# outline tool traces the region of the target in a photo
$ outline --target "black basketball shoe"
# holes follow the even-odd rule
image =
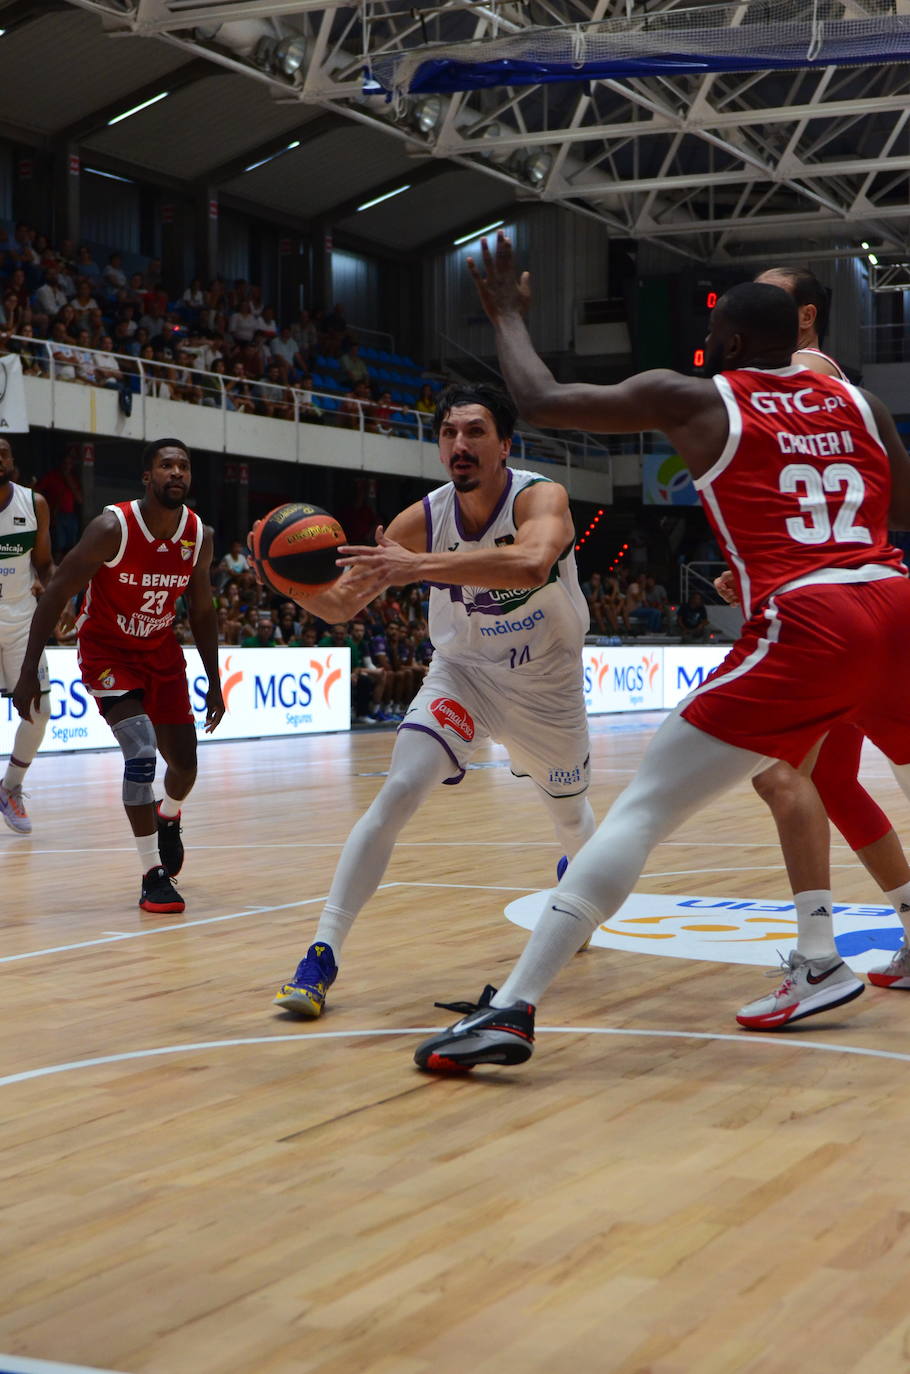
[[[181,839],[180,812],[176,817],[170,818],[160,815],[160,803],[156,809],[157,821],[159,855],[162,863],[169,877],[176,877],[180,872],[184,862],[184,846]]]
[[[139,906],[143,910],[156,914],[173,913],[182,913],[185,909],[185,902],[171,881],[164,866],[158,866],[149,870],[143,877]]]
[[[526,1061],[533,1054],[534,1034],[534,1006],[520,1001],[505,1009],[489,1005],[497,990],[487,984],[477,1003],[434,1003],[439,1007],[463,1013],[462,1019],[420,1044],[413,1059],[419,1068],[434,1072],[452,1072],[465,1071],[482,1064],[516,1065]]]

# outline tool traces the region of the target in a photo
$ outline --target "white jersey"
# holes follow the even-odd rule
[[[429,603],[429,634],[437,656],[457,663],[522,670],[523,676],[548,675],[558,666],[570,666],[573,672],[580,673],[580,655],[589,625],[589,607],[579,585],[572,542],[554,564],[545,583],[538,587],[501,589],[432,584]],[[438,552],[487,548],[513,543],[517,532],[513,508],[518,495],[530,485],[550,480],[531,472],[508,468],[506,489],[483,530],[474,536],[463,530],[454,484],[445,484],[424,498],[428,551]]]
[[[32,587],[35,577],[32,560],[37,530],[37,517],[33,492],[28,488],[10,482],[11,499],[0,512],[0,626],[30,621],[37,603],[32,593]]]

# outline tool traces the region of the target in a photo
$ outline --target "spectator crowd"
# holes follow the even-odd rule
[[[126,271],[123,254],[113,250],[100,265],[88,246],[66,240],[57,247],[26,223],[18,223],[11,237],[0,227],[0,352],[17,351],[26,375],[48,375],[77,384],[119,390],[127,410],[135,393],[273,418],[352,428],[385,435],[415,436],[420,428],[413,411],[431,415],[440,380],[427,378],[412,359],[362,346],[338,304],[329,310],[300,311],[294,320],[281,321],[258,285],[239,278],[230,284],[217,277],[205,286],[197,277],[173,298],[164,287],[160,260],[151,259],[143,271]]]

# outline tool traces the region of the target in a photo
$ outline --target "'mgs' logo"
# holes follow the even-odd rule
[[[654,679],[659,669],[659,661],[655,655],[647,655],[642,658],[643,669],[648,682],[648,687],[653,687]]]
[[[325,672],[325,680],[322,684],[324,699],[328,707],[330,691],[342,675],[340,668],[331,669],[333,655],[329,654],[324,665],[319,661],[311,659],[309,665],[316,675],[316,684],[319,685]]]
[[[459,703],[452,699],[439,697],[430,704],[431,713],[443,729],[447,727],[467,743],[473,739],[475,731],[473,719],[465,708]]]

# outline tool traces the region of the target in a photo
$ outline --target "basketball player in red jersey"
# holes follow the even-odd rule
[[[512,973],[498,992],[489,986],[460,1021],[419,1046],[415,1059],[425,1069],[469,1068],[477,1063],[522,1063],[533,1050],[534,1005],[583,938],[618,909],[638,879],[651,850],[699,807],[779,758],[797,767],[834,723],[849,717],[885,752],[904,791],[910,794],[910,709],[903,686],[910,667],[910,585],[898,551],[887,542],[888,523],[904,528],[910,518],[910,459],[882,402],[844,382],[791,365],[798,335],[798,310],[791,295],[777,286],[751,282],[728,291],[715,309],[705,351],[710,380],[654,370],[609,387],[557,383],[534,350],[522,317],[531,299],[527,274],[516,282],[510,243],[500,233],[495,258],[483,242],[485,277],[470,263],[482,302],[495,328],[501,367],[521,413],[536,424],[612,433],[662,429],[691,471],[712,527],[734,573],[746,619],[740,639],[719,668],[662,722],[635,778],[567,870]],[[793,995],[808,1010],[864,988],[837,956],[804,962],[792,971]]]
[[[753,785],[774,816],[797,911],[796,960],[791,953],[786,963],[787,975],[779,988],[740,1009],[736,1020],[749,1029],[775,1030],[799,1015],[802,1006],[792,998],[791,966],[804,958],[829,958],[836,955],[832,914],[828,820],[829,816],[896,910],[910,939],[910,868],[892,822],[858,781],[863,735],[854,725],[840,722],[831,727],[814,762],[809,758],[798,772],[782,760],[753,777]],[[827,325],[828,299],[824,287],[807,267],[776,266],[761,273],[755,280],[783,287],[793,295],[799,314],[799,337],[792,363],[847,382],[838,363],[819,349]],[[910,957],[905,942],[888,965],[869,971],[870,982],[885,987],[910,987]],[[717,580],[720,594],[735,601],[732,573]],[[839,1004],[831,1001],[816,1010],[827,1011]]]
[[[166,438],[147,445],[142,455],[143,498],[106,507],[59,566],[36,610],[24,663],[12,698],[21,717],[28,719],[39,692],[37,668],[41,652],[66,601],[86,585],[88,589],[77,631],[81,675],[124,754],[123,802],[136,842],[142,876],[140,908],[153,913],[183,912],[185,904],[172,882],[182,866],[184,853],[180,833],[181,804],[195,782],[197,742],[182,652],[172,629],[178,597],[187,596],[190,622],[208,680],[206,732],[214,731],[225,713],[218,672],[217,627],[209,577],[213,548],[213,534],[184,503],[192,480],[189,450],[179,439]],[[157,750],[165,758],[164,799],[156,808],[153,790]]]

